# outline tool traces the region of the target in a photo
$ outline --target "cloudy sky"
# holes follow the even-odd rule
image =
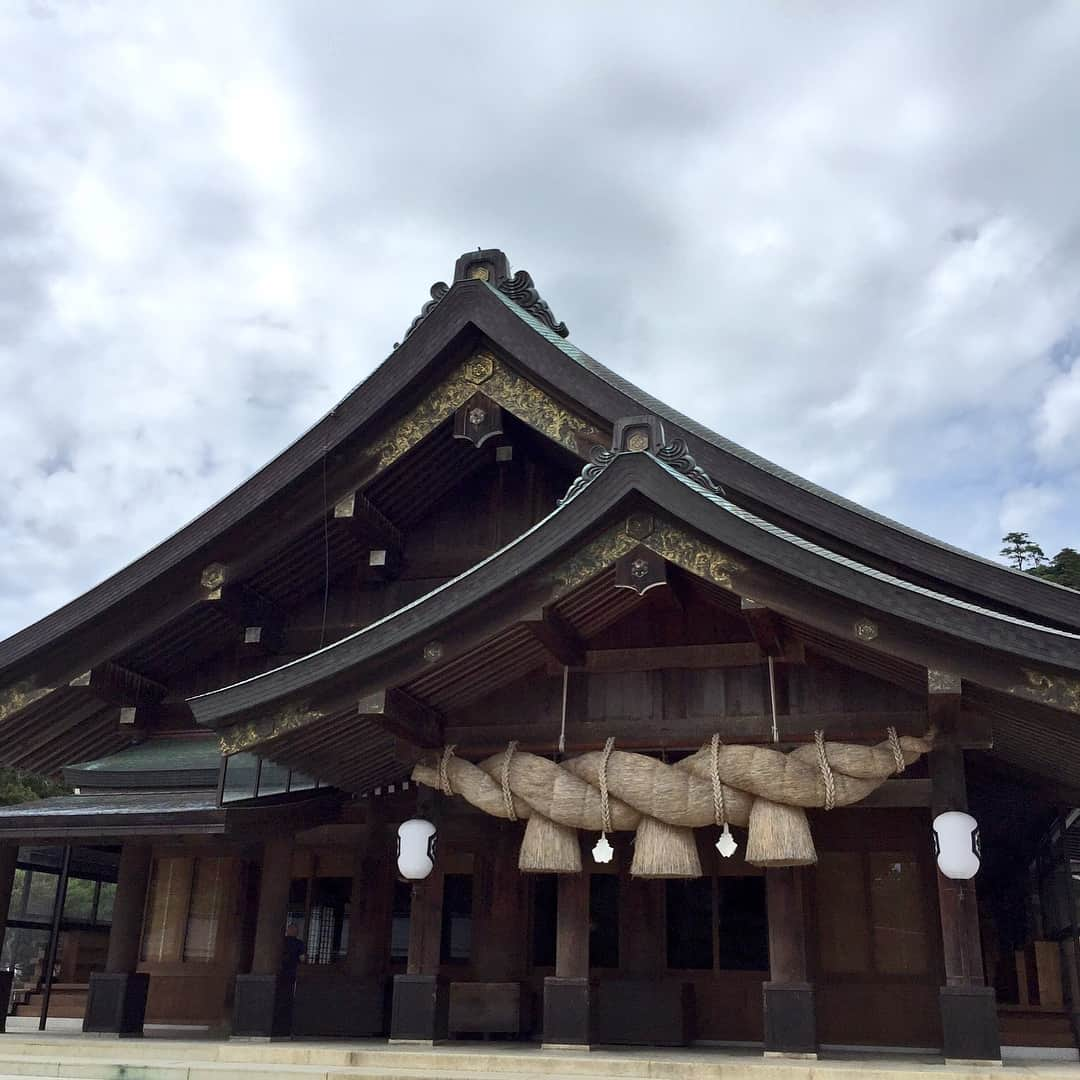
[[[371,4],[334,0],[185,3],[8,0],[0,19],[0,638],[43,615],[131,560],[219,498],[299,434],[379,363],[462,250],[497,245],[530,272],[577,344],[675,407],[811,479],[950,542],[993,556],[1004,530],[1027,529],[1049,552],[1080,543],[1080,66],[1080,6],[1074,3],[717,3]]]

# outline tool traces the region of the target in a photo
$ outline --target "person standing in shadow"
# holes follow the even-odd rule
[[[293,1026],[293,1013],[297,975],[301,959],[306,953],[306,945],[299,935],[299,928],[296,923],[289,923],[286,929],[284,945],[282,950],[281,971],[283,994],[283,1005],[288,1019],[287,1030],[292,1034]]]

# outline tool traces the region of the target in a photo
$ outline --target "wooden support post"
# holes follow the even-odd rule
[[[807,977],[807,969],[803,899],[803,874],[801,868],[766,869],[767,910],[769,933],[770,981],[762,985],[765,1028],[765,1054],[770,1055],[790,1055],[816,1057],[817,1041],[814,989]]]
[[[446,1037],[448,1013],[447,988],[440,978],[442,915],[444,887],[444,874],[437,854],[434,868],[427,878],[412,885],[406,975],[395,975],[390,1035],[391,1041],[433,1043]],[[435,791],[422,787],[418,790],[417,816],[439,825],[439,805]]]
[[[141,948],[143,916],[152,865],[151,850],[149,845],[125,842],[121,850],[117,885],[104,972],[91,974],[83,1030],[89,1032],[104,1032],[127,1036],[142,1035],[149,985],[149,974],[136,972]]]
[[[2,949],[6,932],[7,919],[13,887],[18,851],[18,845],[0,845],[0,916],[4,920],[0,925],[0,949]],[[0,971],[0,1000],[8,1003],[11,999],[13,971]],[[6,1017],[7,1009],[2,1009],[0,1017],[0,1032],[6,1031]]]
[[[528,925],[524,905],[525,879],[517,866],[520,826],[516,828],[508,823],[499,823],[499,836],[492,845],[491,854],[477,854],[473,909],[481,917],[473,922],[477,928],[473,938],[474,962],[477,978],[489,981],[516,981],[523,978],[525,963],[525,936],[522,928]]]
[[[245,1037],[280,1037],[290,1034],[292,1025],[293,981],[281,974],[289,893],[292,875],[293,837],[289,835],[264,841],[251,974],[237,974],[233,1021],[233,1035]]]
[[[976,890],[972,881],[953,881],[936,870],[942,936],[945,983],[939,994],[946,1061],[1001,1060],[1001,1052],[994,987],[985,986],[979,926]],[[961,684],[958,676],[931,670],[928,674],[928,711],[931,722],[939,729],[935,749],[929,754],[929,768],[932,784],[932,811],[934,816],[950,810],[968,810],[963,752],[954,739],[960,712]]]
[[[558,902],[555,976],[544,978],[544,1024],[543,1043],[545,1047],[581,1047],[589,1045],[591,1030],[590,1018],[591,1002],[589,975],[589,922],[590,874],[582,873],[560,875],[558,879]]]
[[[347,957],[347,967],[350,974],[358,977],[385,978],[389,965],[390,941],[393,917],[393,868],[389,837],[385,835],[383,822],[377,822],[365,847],[359,850],[355,862],[351,897],[350,934]]]

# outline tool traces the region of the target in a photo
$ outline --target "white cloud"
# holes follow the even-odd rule
[[[618,5],[547,4],[542,21],[514,8],[281,3],[68,5],[39,3],[0,12],[0,451],[0,636],[42,615],[172,532],[277,452],[380,362],[460,251],[493,244],[530,271],[577,343],[673,405],[788,467],[949,541],[994,555],[1002,522],[1034,533],[1048,550],[1080,542],[1075,482],[1080,365],[1060,343],[1074,339],[1080,279],[1080,143],[1075,71],[1080,15],[1073,4],[841,6],[828,15],[796,9],[687,3],[677,19],[658,9],[627,19]]]

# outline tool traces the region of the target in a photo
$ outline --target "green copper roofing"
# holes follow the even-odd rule
[[[175,736],[147,740],[101,758],[67,766],[64,770],[65,779],[73,786],[108,786],[119,781],[126,786],[143,779],[157,783],[164,776],[177,784],[204,786],[208,783],[214,783],[219,767],[221,754],[218,739],[211,737]]]
[[[647,411],[678,426],[689,433],[748,463],[794,486],[860,515],[937,547],[1010,573],[1021,573],[992,560],[958,547],[903,524],[814,483],[758,455],[675,410],[609,369],[569,341],[558,335],[514,300],[489,283],[485,286],[511,311],[537,333],[567,356],[615,389],[636,401]]]
[[[1053,627],[1017,618],[923,587],[868,566],[803,538],[738,506],[721,496],[705,488],[654,455],[649,455],[656,465],[713,504],[753,526],[830,561],[910,592],[929,597],[949,606],[965,609],[995,620],[1033,629],[1069,640],[1080,641],[1080,634],[1060,630]]]

